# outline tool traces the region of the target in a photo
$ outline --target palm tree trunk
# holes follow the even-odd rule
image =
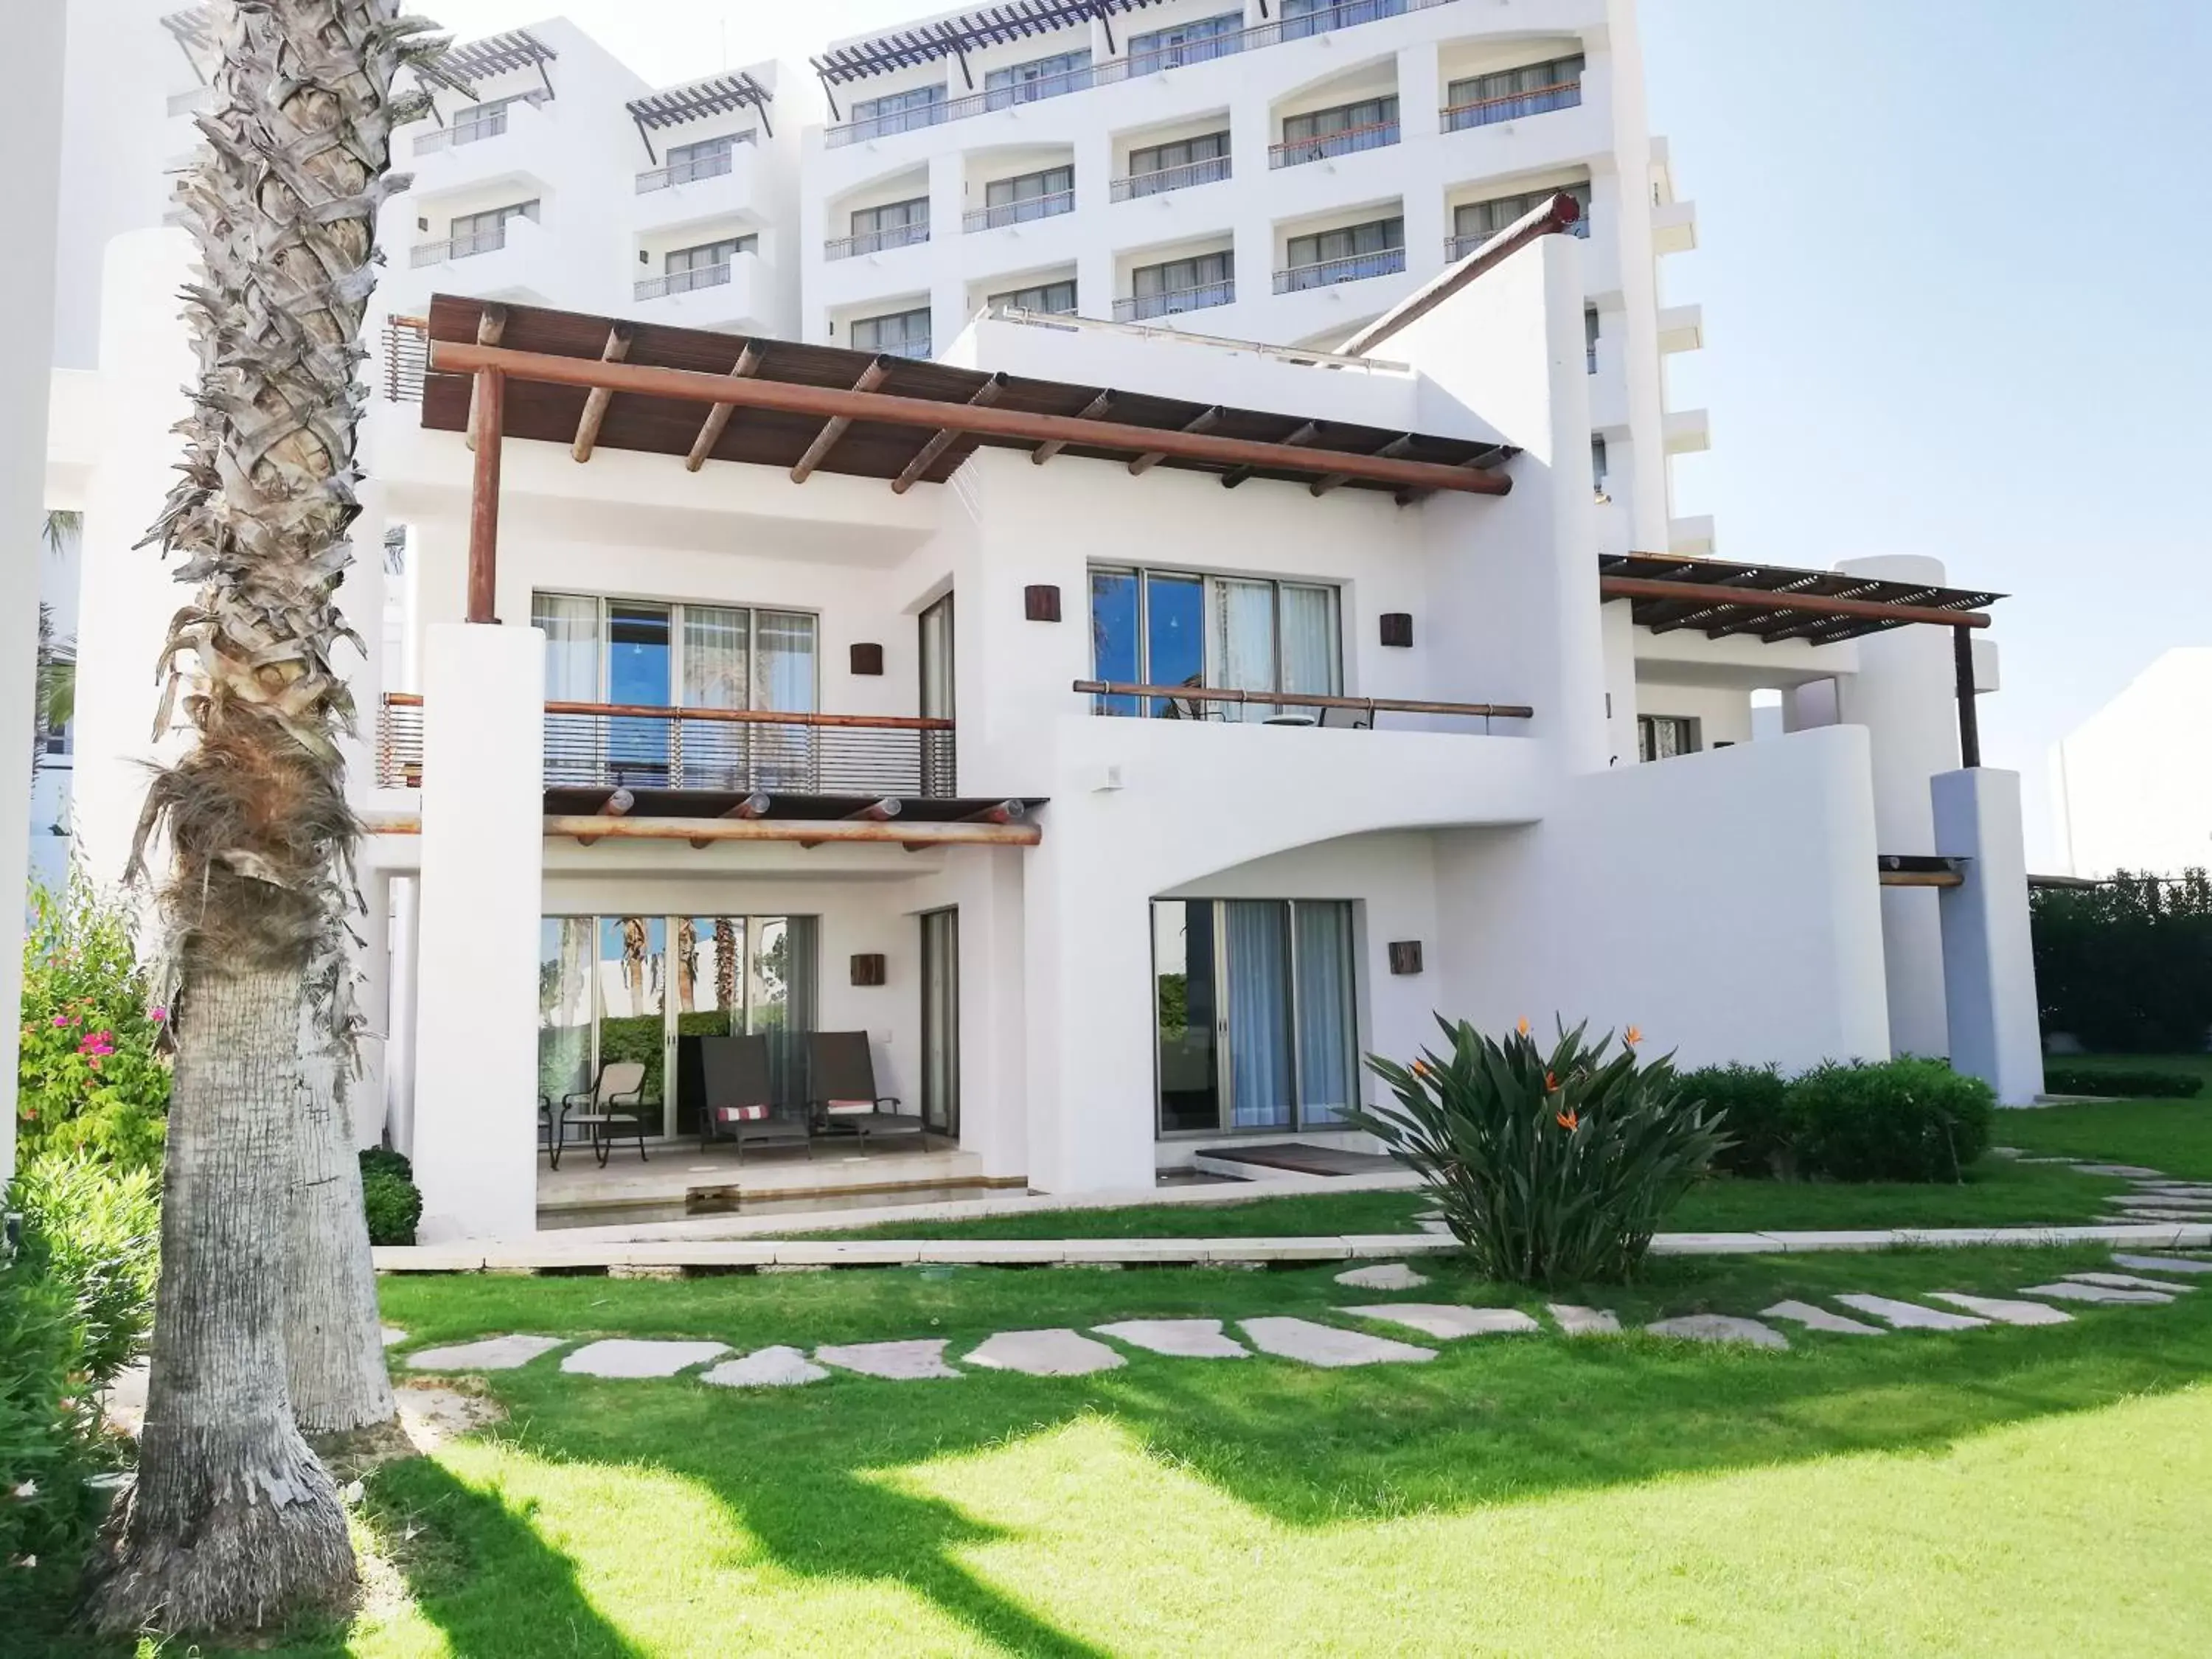
[[[351,1432],[392,1422],[397,1412],[383,1351],[374,1268],[363,1210],[360,1167],[349,1114],[347,1065],[327,1054],[307,1052],[301,1058],[301,1117],[295,1159],[300,1176],[294,1198],[292,1248],[288,1255],[287,1361],[293,1414],[299,1429],[311,1436]]]
[[[137,1481],[119,1510],[120,1551],[96,1566],[88,1604],[96,1626],[105,1631],[252,1628],[304,1606],[339,1604],[356,1584],[345,1517],[330,1478],[293,1425],[287,1400],[284,1331],[286,1231],[268,1222],[284,1214],[292,1188],[301,984],[298,975],[264,970],[198,976],[173,1015],[178,1042],[162,1205],[162,1261]]]

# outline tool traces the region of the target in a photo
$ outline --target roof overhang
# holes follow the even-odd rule
[[[1767,642],[1801,641],[1814,645],[1833,643],[1905,625],[1925,623],[1959,629],[1985,629],[1991,621],[1984,608],[2005,596],[2002,593],[1882,580],[1838,572],[1640,553],[1600,556],[1601,597],[1630,601],[1634,623],[1659,633],[1694,629],[1712,638],[1748,635]]]

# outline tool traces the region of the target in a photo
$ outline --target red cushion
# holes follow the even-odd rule
[[[715,1109],[716,1118],[720,1122],[764,1121],[770,1114],[770,1108],[764,1104],[738,1107],[726,1107]]]

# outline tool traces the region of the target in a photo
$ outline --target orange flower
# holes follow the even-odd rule
[[[1526,1017],[1522,1017],[1518,1020],[1516,1028],[1519,1035],[1525,1037],[1530,1034],[1530,1024],[1528,1020]]]
[[[1416,1076],[1425,1078],[1431,1074],[1431,1069],[1424,1060],[1416,1060],[1412,1064],[1411,1070]]]
[[[1545,1078],[1545,1085],[1547,1091],[1557,1091],[1559,1086],[1554,1073],[1547,1070]]]
[[[1561,1127],[1570,1133],[1574,1132],[1578,1126],[1578,1114],[1571,1108],[1568,1111],[1556,1115],[1555,1120]]]
[[[1624,1037],[1625,1043],[1632,1048],[1642,1041],[1642,1034],[1639,1027],[1632,1024],[1626,1027]]]

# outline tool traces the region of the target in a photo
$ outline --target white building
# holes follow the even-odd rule
[[[2169,874],[2212,866],[2212,780],[2203,767],[2182,759],[2202,751],[2204,732],[2212,726],[2212,647],[2170,649],[2157,658],[2122,691],[2051,748],[2050,761],[2054,820],[2063,872],[2096,878],[2120,871]]]

